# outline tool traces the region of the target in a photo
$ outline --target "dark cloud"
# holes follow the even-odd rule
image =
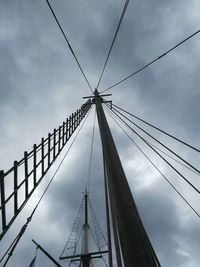
[[[0,140],[1,151],[0,155],[1,169],[8,169],[14,160],[23,156],[23,151],[30,149],[33,143],[39,143],[41,137],[46,135],[82,104],[82,96],[91,94],[47,6],[45,1],[22,1],[0,1],[0,114],[1,131]],[[114,103],[119,105],[194,145],[198,145],[200,128],[199,119],[199,37],[198,35],[155,64],[112,90]],[[140,214],[162,266],[179,267],[199,267],[199,222],[195,215],[151,167],[137,150],[111,120],[109,120]],[[100,88],[104,89],[138,69],[198,29],[200,4],[196,0],[186,1],[149,1],[130,1],[128,9],[111,54]],[[32,237],[56,257],[59,257],[67,237],[71,229],[79,207],[85,182],[87,178],[93,116],[91,115],[82,134],[75,145],[55,181],[45,197],[26,233],[22,239],[8,266],[28,266],[34,254],[34,246],[31,242]],[[92,86],[96,86],[124,1],[71,1],[51,1],[57,15]],[[91,195],[96,213],[104,233],[106,233],[101,152],[100,137],[96,133],[91,185]],[[53,173],[52,169],[2,242],[1,255],[16,235],[30,213]],[[173,172],[150,151],[139,142],[147,153],[192,204],[197,208],[198,198]],[[199,166],[198,156],[157,133],[158,137]],[[198,178],[187,171],[176,163],[177,167],[199,187]],[[44,256],[38,255],[38,266],[47,266],[51,264]]]

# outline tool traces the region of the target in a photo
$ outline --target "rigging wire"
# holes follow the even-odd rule
[[[113,39],[109,50],[104,64],[99,80],[97,84],[96,88],[97,90],[99,86],[104,72],[109,58],[113,47],[118,33],[123,19],[126,12],[129,1],[130,0],[125,0],[125,3],[120,17],[115,33],[113,37]]]
[[[73,253],[73,257],[75,255],[78,242],[80,238],[79,237],[81,233],[81,229],[82,225],[81,224],[81,220],[83,216],[84,202],[84,197],[82,197],[81,203],[79,209],[74,223],[70,234],[67,240],[67,241],[64,246],[64,249],[62,250],[61,257],[65,254],[64,253],[67,255],[69,255],[67,251],[71,249],[71,247],[69,248],[67,247],[70,242],[71,244],[71,238],[74,234],[73,232],[75,232],[75,237],[74,240],[75,244]],[[77,230],[74,229],[78,228],[77,229]]]
[[[98,245],[97,241],[96,241],[93,233],[89,227],[89,230],[93,239],[94,242],[96,246],[99,251],[100,252],[101,252],[98,246]],[[102,255],[102,259],[107,267],[108,267],[108,265],[105,260],[102,254],[100,255]]]
[[[99,247],[99,251],[103,246],[104,248],[107,244],[108,246],[108,244],[103,233],[101,229],[95,213],[94,210],[92,203],[90,199],[91,198],[88,198],[89,208],[90,206],[90,211],[92,216],[92,220],[95,232],[96,237],[98,242]],[[104,244],[100,244],[99,240],[102,239],[104,242]],[[96,228],[97,227],[99,231],[99,233],[98,235],[97,230]],[[101,238],[97,236],[101,235]],[[95,225],[96,223],[96,227],[95,227]]]
[[[199,33],[200,33],[200,29],[198,30],[180,42],[175,45],[171,48],[162,54],[145,65],[136,71],[129,75],[124,78],[111,86],[104,90],[99,93],[101,93],[105,92],[115,87],[125,81],[134,76],[148,67],[159,60],[164,57],[171,52],[184,43]]]
[[[171,134],[170,134],[167,132],[152,124],[135,115],[112,103],[112,107],[113,106],[117,108],[131,116],[135,118],[149,126],[159,131],[172,138],[190,148],[198,152],[200,152],[200,150],[193,146],[178,138]]]
[[[163,159],[163,161],[165,161],[176,173],[186,181],[188,185],[190,185],[199,195],[200,193],[199,189],[194,186],[183,174],[179,171],[167,160],[155,149],[136,131],[123,119],[114,111],[112,110],[113,113],[116,114],[117,117],[122,121],[123,121],[123,123],[127,125],[128,128],[132,130],[135,134],[149,146],[159,157]]]
[[[200,214],[196,211],[186,199],[179,191],[160,170],[151,159],[147,155],[141,148],[133,139],[125,130],[117,121],[114,117],[115,116],[117,118],[115,114],[112,115],[110,109],[105,105],[106,106],[106,110],[111,117],[120,128],[133,143],[138,149],[146,158],[152,165],[162,176],[167,182],[176,192],[183,200],[193,211],[200,219]]]
[[[91,178],[92,164],[93,156],[94,142],[95,132],[96,116],[96,110],[95,108],[94,117],[93,125],[92,134],[91,146],[90,155],[89,161],[88,176],[86,186],[86,191],[89,192],[90,182]]]
[[[200,173],[197,172],[191,168],[181,162],[170,155],[164,151],[153,144],[151,142],[147,141],[150,145],[151,145],[157,150],[161,152],[165,155],[173,160],[182,166],[186,168],[197,175],[200,176]]]
[[[56,16],[54,11],[49,1],[50,0],[46,0],[46,2],[56,22],[65,40],[66,41],[69,48],[79,68],[84,78],[92,93],[93,93],[92,87],[91,86],[84,72],[76,55],[75,54],[75,53],[72,48],[72,46],[71,46],[69,41],[61,25],[58,20],[57,16]]]
[[[19,233],[0,260],[0,264],[3,261],[7,254],[7,258],[3,266],[4,267],[6,266],[15,249],[24,233],[28,225],[31,221],[33,216],[42,200],[45,194],[49,188],[58,172],[63,162],[71,149],[71,148],[78,136],[85,123],[85,122],[89,115],[91,110],[90,110],[84,120],[83,123],[79,129],[73,140],[65,154],[62,159],[55,171],[50,180],[48,184],[40,198],[37,203],[31,214],[27,219],[27,221],[22,227]]]
[[[197,172],[200,173],[200,170],[195,167],[186,160],[184,159],[176,153],[171,149],[165,145],[160,141],[142,128],[138,125],[132,121],[127,117],[115,108],[112,109],[114,110],[122,116],[127,120],[130,122],[143,132],[149,136],[154,140],[160,144],[162,146],[173,154],[180,159],[185,163],[192,168]]]
[[[108,259],[109,267],[113,267],[113,260],[112,247],[111,230],[111,225],[110,220],[111,222],[110,213],[110,208],[108,194],[108,185],[106,169],[105,159],[105,155],[104,148],[102,152],[103,160],[103,164],[104,178],[105,196],[106,214],[106,223],[107,229],[108,247]]]

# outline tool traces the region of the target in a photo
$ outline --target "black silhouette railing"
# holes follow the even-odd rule
[[[0,174],[0,222],[0,241],[11,225],[39,184],[68,141],[91,107],[91,103],[89,99],[84,105],[64,121],[63,124],[53,131],[53,133],[49,133],[47,138],[42,138],[39,145],[34,144],[33,149],[29,152],[25,151],[23,159],[14,162],[13,166],[9,170],[5,172],[1,169]]]

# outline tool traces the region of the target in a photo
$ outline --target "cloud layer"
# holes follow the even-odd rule
[[[1,130],[0,141],[1,152],[0,157],[1,169],[7,170],[14,160],[21,158],[24,150],[30,150],[32,144],[40,142],[40,138],[45,136],[83,103],[82,96],[91,94],[47,6],[45,1],[22,1],[0,1],[0,115]],[[200,58],[199,54],[200,36],[197,35],[172,53],[141,73],[111,90],[113,102],[138,115],[192,144],[198,146],[200,129],[199,118],[199,78]],[[198,267],[200,262],[199,249],[199,219],[184,203],[143,157],[113,122],[109,119],[116,143],[118,147],[133,194],[143,221],[153,245],[163,267]],[[197,0],[146,1],[130,1],[128,9],[118,35],[100,87],[103,90],[141,67],[198,29],[200,4]],[[56,257],[59,257],[76,216],[87,176],[93,117],[92,113],[84,129],[51,188],[46,195],[31,224],[7,266],[28,266],[34,254],[34,246],[31,242],[32,237]],[[89,80],[95,88],[112,39],[124,1],[61,0],[63,1],[51,1],[53,7]],[[96,129],[91,188],[91,198],[94,202],[99,220],[105,233],[105,212],[104,207],[103,176],[100,139]],[[52,169],[47,177],[4,238],[0,249],[1,255],[25,222],[42,191],[53,173]],[[145,148],[147,152],[192,204],[197,210],[199,198],[164,164],[152,152]],[[188,159],[199,165],[199,155],[193,153],[176,143],[168,143]],[[200,186],[199,178],[179,167],[196,185]],[[50,266],[48,260],[39,254],[38,266]],[[165,143],[170,141],[158,135]]]

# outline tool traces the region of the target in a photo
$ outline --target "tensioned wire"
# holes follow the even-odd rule
[[[113,37],[113,39],[109,50],[104,64],[99,80],[96,87],[97,90],[99,86],[104,72],[109,58],[114,45],[115,41],[121,25],[125,14],[128,6],[129,0],[125,0],[124,6],[122,12],[118,23],[117,26],[115,33]]]
[[[173,46],[173,47],[166,51],[162,54],[148,63],[131,74],[129,75],[117,82],[112,85],[104,90],[99,93],[101,93],[105,92],[113,88],[127,80],[132,77],[144,70],[167,55],[184,43],[196,35],[200,33],[200,29],[190,35],[186,38],[180,42]]]
[[[133,139],[127,132],[119,123],[120,120],[119,119],[116,114],[113,113],[110,108],[106,105],[105,104],[106,110],[109,115],[115,122],[119,127],[126,135],[138,149],[152,165],[161,175],[167,182],[176,192],[189,207],[191,209],[192,209],[195,214],[200,218],[200,214],[196,211],[188,201],[179,191],[170,181],[156,165],[147,155],[141,148]],[[123,123],[126,127],[127,127],[127,125]]]
[[[60,23],[59,22],[57,17],[49,1],[47,0],[46,1],[46,2],[56,22],[66,42],[76,62],[84,78],[92,93],[93,93],[93,91],[91,86],[87,78],[85,72],[84,74],[83,68],[82,68],[80,63],[68,39]]]
[[[154,152],[168,164],[182,179],[186,181],[186,183],[192,187],[196,192],[200,194],[200,193],[199,189],[192,184],[183,174],[179,171],[165,158],[148,142],[135,130],[123,119],[117,113],[117,112],[112,110],[112,112],[122,120],[128,127],[130,129],[142,140],[151,148]],[[152,137],[152,134],[151,137],[159,143],[160,143],[156,138]],[[140,126],[139,128],[144,132],[145,132]],[[126,119],[129,121],[129,119],[123,115],[125,118]],[[169,150],[169,147],[168,149],[166,145],[165,147]],[[190,166],[194,167],[190,164]],[[132,121],[129,122],[133,123]],[[180,159],[180,156],[179,157]]]
[[[158,143],[174,155],[185,163],[193,169],[198,173],[200,174],[200,170],[198,169],[186,160],[181,157],[181,156],[176,153],[162,142],[160,141],[149,133],[149,132],[146,131],[141,127],[131,120],[130,119],[115,108],[113,107],[114,112],[116,112],[122,116],[124,118],[135,126]]]
[[[92,168],[93,157],[94,147],[95,130],[96,118],[96,108],[94,111],[94,115],[93,124],[92,131],[91,144],[90,153],[89,162],[88,171],[88,175],[86,183],[86,191],[89,192],[91,178]]]
[[[156,130],[157,130],[170,137],[186,146],[198,152],[200,152],[200,150],[190,144],[189,144],[186,142],[163,130],[158,127],[135,115],[120,107],[112,103],[112,107],[113,106],[122,111],[138,120],[151,127],[155,129]]]

